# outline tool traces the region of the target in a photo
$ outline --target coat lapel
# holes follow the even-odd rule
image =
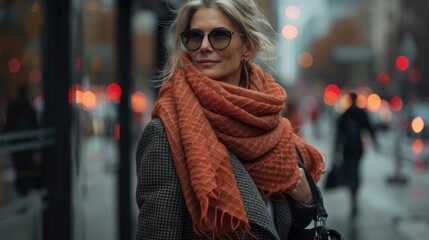
[[[253,181],[248,173],[242,164],[239,160],[235,155],[231,153],[231,162],[234,172],[236,180],[245,208],[247,214],[250,222],[254,224],[259,226],[267,231],[273,235],[273,239],[280,239],[271,217],[268,212],[267,207],[265,203],[259,193]]]
[[[275,223],[280,239],[288,239],[289,232],[292,222],[291,209],[290,211],[289,205],[286,200],[282,201],[276,202],[273,205],[274,210],[275,214]]]

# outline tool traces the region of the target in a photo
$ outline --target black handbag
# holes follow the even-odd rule
[[[315,214],[313,217],[314,223],[314,228],[298,228],[294,229],[290,232],[289,239],[296,240],[343,240],[342,234],[337,231],[326,226],[326,221],[328,214],[324,206],[322,195],[321,193],[309,172],[306,168],[302,160],[301,152],[297,146],[295,146],[297,152],[299,157],[298,163],[300,167],[304,169],[307,178],[312,192],[315,206],[316,209]]]
[[[344,184],[343,175],[343,163],[342,163],[338,161],[336,163],[335,161],[331,169],[331,170],[328,171],[324,187],[325,190],[330,190],[338,187]]]

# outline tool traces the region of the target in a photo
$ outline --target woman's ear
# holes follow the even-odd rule
[[[254,48],[252,43],[250,42],[246,44],[246,47],[244,52],[242,56],[242,59],[245,59],[247,61],[252,58],[254,57]]]

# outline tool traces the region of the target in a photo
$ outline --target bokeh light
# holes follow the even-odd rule
[[[405,71],[408,67],[409,65],[409,61],[407,57],[403,55],[399,56],[396,60],[396,67],[401,71]]]
[[[132,94],[131,98],[132,110],[135,112],[140,113],[144,112],[147,108],[148,103],[147,101],[147,97],[141,92],[138,91],[133,94]]]
[[[421,73],[417,68],[413,68],[409,71],[408,76],[411,83],[416,84],[420,82],[421,78]]]
[[[96,56],[94,56],[91,60],[91,66],[92,70],[96,72],[101,70],[102,66],[102,61],[100,57]]]
[[[78,55],[75,59],[75,70],[79,70],[81,66],[81,59]]]
[[[390,79],[390,78],[388,74],[384,72],[382,72],[378,74],[376,78],[376,81],[380,84],[385,84],[389,83]]]
[[[42,78],[42,74],[40,70],[38,68],[34,68],[34,69],[30,71],[28,77],[30,81],[31,82],[35,84],[40,82]]]
[[[75,91],[73,89],[69,89],[68,92],[68,101],[69,103],[73,103],[74,99],[74,95]]]
[[[411,125],[411,127],[414,133],[418,134],[419,133],[423,130],[424,126],[424,120],[419,116],[420,117],[416,117],[412,120]]]
[[[291,19],[289,20],[294,20],[298,19],[301,15],[301,9],[298,7],[294,5],[293,5],[286,7],[285,14],[286,18]]]
[[[90,91],[87,91],[82,94],[82,104],[85,110],[91,110],[95,108],[97,99],[94,93]]]
[[[375,112],[379,110],[381,105],[381,98],[376,94],[371,94],[367,99],[367,109],[372,112]]]
[[[419,173],[424,173],[426,169],[426,162],[422,159],[418,160],[415,163],[415,171]]]
[[[352,101],[349,95],[345,95],[341,97],[340,96],[339,105],[339,110],[343,111],[351,106],[352,102]]]
[[[356,101],[356,103],[357,107],[363,109],[367,107],[367,96],[362,94],[358,94]]]
[[[122,91],[121,87],[117,84],[116,83],[112,83],[110,84],[109,84],[106,90],[106,93],[109,98],[113,101],[115,102],[119,102],[121,97]]]
[[[390,110],[390,103],[385,100],[383,100],[382,99],[380,108],[378,112],[381,121],[387,123],[391,122],[392,118],[392,112]]]
[[[113,133],[114,131],[114,136],[115,140],[120,140],[120,125],[119,123],[115,123],[114,125],[114,129]]]
[[[393,96],[389,102],[390,107],[394,112],[398,112],[402,109],[403,105],[402,99],[398,96],[394,96],[394,98]]]
[[[33,101],[32,102],[33,106],[36,106],[42,104],[43,98],[43,97],[39,95],[40,96],[35,97]]]
[[[330,106],[334,105],[340,96],[341,91],[339,87],[337,85],[333,84],[328,84],[330,85],[326,86],[324,93],[324,100],[325,104],[330,105]]]
[[[313,64],[313,57],[311,53],[307,52],[302,52],[298,57],[298,62],[300,66],[304,68],[308,68],[312,66]]]
[[[76,92],[75,99],[76,103],[81,104],[82,102],[83,96],[83,92],[81,90],[77,89]]]
[[[11,58],[8,63],[8,67],[10,72],[13,73],[17,73],[21,68],[21,62],[16,58]]]
[[[419,154],[423,151],[424,147],[424,144],[422,140],[420,139],[415,139],[412,143],[412,150],[414,154]]]
[[[298,34],[298,30],[295,26],[291,24],[286,24],[282,29],[282,35],[285,39],[290,40],[294,39],[296,38]]]

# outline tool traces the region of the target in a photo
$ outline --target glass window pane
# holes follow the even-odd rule
[[[42,181],[42,160],[40,151],[46,142],[39,138],[45,134],[40,128],[44,109],[43,104],[42,45],[43,17],[42,1],[36,0],[32,1],[0,1],[0,207],[3,211],[0,217],[0,236],[5,239],[16,239],[20,237],[41,237],[41,226],[43,186]]]
[[[113,0],[98,1],[88,0],[77,1],[73,2],[72,24],[73,28],[72,38],[73,51],[72,55],[73,61],[73,84],[72,88],[74,92],[73,107],[74,120],[77,127],[75,152],[78,165],[78,169],[73,175],[76,186],[74,194],[75,201],[74,217],[76,239],[116,239],[118,229],[117,204],[117,175],[119,132],[118,105],[120,101],[121,91],[116,78],[116,48],[115,44],[116,32],[116,7]]]

